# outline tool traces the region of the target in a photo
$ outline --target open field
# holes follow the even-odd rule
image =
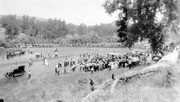
[[[59,48],[59,58],[53,58],[49,60],[49,67],[45,67],[42,62],[42,60],[35,60],[32,67],[28,67],[27,64],[29,58],[35,59],[35,55],[29,55],[27,54],[21,57],[13,58],[8,61],[1,59],[0,64],[0,98],[3,98],[7,102],[53,102],[53,100],[64,100],[61,102],[80,102],[81,99],[91,93],[89,82],[89,79],[91,79],[95,82],[95,86],[101,84],[108,79],[110,79],[112,74],[116,76],[129,72],[133,71],[137,71],[145,67],[145,66],[138,67],[134,69],[130,70],[126,69],[115,69],[110,71],[106,70],[94,73],[92,75],[88,72],[78,72],[80,71],[72,72],[70,71],[66,74],[61,73],[60,76],[54,75],[54,68],[58,61],[66,58],[70,59],[71,57],[76,58],[79,54],[86,53],[100,53],[117,52],[123,54],[130,51],[128,49],[114,48],[72,48]],[[159,86],[151,86],[150,82],[152,81],[145,77],[144,79],[131,82],[131,83],[119,87],[120,93],[116,96],[111,99],[107,100],[110,96],[102,98],[106,100],[103,102],[180,102],[174,99],[179,96],[179,85],[180,84],[176,83],[175,87],[168,88]],[[26,64],[26,70],[30,69],[33,77],[29,80],[27,75],[13,79],[7,79],[3,77],[4,73],[13,69],[12,67],[16,66],[16,61],[18,65]],[[53,52],[55,48],[32,48],[34,51],[34,53],[41,52],[46,55],[49,52]],[[158,75],[154,77],[158,83],[161,75]],[[122,97],[126,100],[120,100],[122,99],[118,97]],[[101,100],[96,102],[102,102]]]
[[[31,57],[34,61],[34,66],[30,69],[33,71],[34,69],[34,72],[40,72],[41,74],[41,71],[36,71],[39,69],[44,69],[45,67],[42,63],[42,59],[36,59],[35,57],[35,53],[41,53],[46,56],[47,56],[48,52],[50,52],[52,53],[52,57],[49,61],[49,65],[48,70],[50,69],[50,70],[54,71],[54,68],[58,61],[59,62],[61,59],[62,61],[67,57],[68,59],[73,58],[77,58],[80,54],[87,53],[91,54],[94,53],[110,53],[114,52],[117,53],[121,53],[123,54],[129,52],[129,49],[123,48],[81,48],[75,47],[77,48],[67,47],[61,47],[63,48],[58,48],[58,58],[54,58],[54,49],[56,48],[31,48],[29,49],[34,51],[34,54],[27,54],[27,52],[24,56],[18,57],[17,57],[7,60],[0,59],[0,74],[1,78],[3,74],[4,73],[9,70],[13,67],[19,65],[25,64],[27,67],[28,63],[28,61]]]
[[[112,73],[116,75],[118,75],[127,71],[127,69],[116,70],[99,72],[92,75],[90,73],[80,72],[78,71],[74,72],[70,72],[70,69],[67,75],[62,74],[58,76],[54,76],[54,68],[58,61],[61,60],[65,59],[67,57],[68,59],[72,58],[76,58],[79,54],[86,53],[112,53],[112,52],[124,54],[130,51],[128,49],[114,48],[76,48],[67,47],[62,48],[58,48],[59,52],[58,54],[59,58],[55,58],[49,59],[49,67],[45,67],[43,64],[42,59],[36,60],[34,54],[32,55],[27,54],[23,56],[14,58],[7,60],[0,60],[0,98],[2,98],[10,102],[47,102],[53,99],[62,99],[66,101],[67,102],[74,102],[78,101],[83,97],[90,92],[89,83],[89,78],[93,79],[94,80],[96,85],[100,84],[105,80],[111,77]],[[22,65],[22,64],[26,65],[26,70],[30,69],[32,74],[32,79],[28,80],[26,75],[22,77],[18,77],[15,79],[8,79],[4,78],[3,74],[13,69],[13,67],[17,66],[18,65]],[[53,51],[54,53],[54,48],[31,48],[34,52],[35,53],[41,52],[43,55],[47,55],[48,52],[51,52],[53,55],[52,57],[54,57]],[[32,67],[28,67],[28,59],[30,58],[34,59],[34,62]]]

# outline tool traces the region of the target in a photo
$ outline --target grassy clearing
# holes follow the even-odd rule
[[[92,76],[90,73],[78,72],[72,73],[74,72],[70,72],[66,75],[62,74],[59,76],[55,76],[54,73],[54,68],[58,61],[63,59],[67,57],[69,58],[78,56],[79,54],[86,53],[102,53],[115,52],[119,52],[123,54],[130,51],[126,49],[112,48],[59,48],[59,58],[57,59],[53,59],[49,60],[49,67],[45,67],[42,63],[42,61],[35,61],[32,67],[28,68],[27,63],[29,58],[34,58],[34,56],[25,55],[25,56],[15,58],[8,60],[10,61],[4,60],[0,60],[0,65],[4,65],[0,68],[0,73],[1,77],[0,82],[0,98],[3,98],[5,101],[10,102],[47,102],[58,99],[61,100],[61,99],[65,101],[66,102],[78,102],[89,93],[90,93],[89,78],[93,79],[95,83],[95,85],[98,85],[110,78],[112,73],[116,75],[118,75],[127,71],[127,69],[113,70],[109,72],[110,71],[104,71],[96,73],[95,72]],[[27,76],[21,77],[16,78],[15,80],[11,79],[7,79],[3,78],[3,74],[6,72],[11,70],[15,66],[16,60],[20,66],[20,62],[25,61],[25,63],[21,63],[26,65],[27,69],[30,69],[32,74],[32,78],[28,81]],[[43,54],[47,54],[48,52],[52,52],[53,54],[54,48],[44,48],[40,49],[36,48],[32,48],[33,51],[34,49],[34,53],[38,52],[42,52]]]
[[[126,71],[127,70],[115,70],[110,72],[108,71],[104,71],[91,75],[90,73],[78,72],[74,73],[70,73],[66,75],[55,76],[51,76],[49,72],[45,73],[47,75],[40,78],[36,78],[28,80],[26,76],[12,80],[13,79],[6,80],[8,79],[1,79],[0,96],[1,97],[7,101],[10,102],[48,102],[56,99],[63,100],[66,102],[78,102],[84,97],[91,92],[89,84],[89,78],[93,79],[96,85],[100,84],[111,77],[111,73],[115,73],[117,75]]]

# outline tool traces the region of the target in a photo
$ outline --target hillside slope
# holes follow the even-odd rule
[[[139,71],[134,71],[127,73],[123,75],[118,75],[114,81],[111,79],[108,80],[99,86],[98,86],[96,90],[92,92],[82,99],[82,102],[179,102],[179,101],[178,97],[180,93],[179,89],[180,85],[178,81],[180,79],[179,72],[180,74],[179,67],[180,63],[177,63],[178,59],[178,52],[174,52],[171,54],[167,56],[173,56],[173,59],[168,57],[164,57],[164,59],[159,62],[158,63],[151,66],[143,69]]]

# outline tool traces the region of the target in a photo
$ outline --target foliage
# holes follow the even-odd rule
[[[7,39],[10,40],[14,39],[14,37],[15,39],[18,34],[19,36],[19,25],[17,21],[19,20],[15,17],[17,16],[11,15],[8,16],[1,19],[3,20],[1,21],[2,25],[5,29],[5,34],[7,35]]]
[[[90,34],[82,35],[78,36],[80,35],[67,35],[66,38],[57,38],[54,43],[63,43],[76,44],[80,44],[95,43],[100,43],[105,42],[110,43],[114,43],[118,41],[117,37],[113,37],[109,36],[110,37],[102,37],[98,36],[98,35],[97,33],[92,31],[93,32],[88,33]]]
[[[89,32],[91,32],[92,31],[97,33],[99,35],[97,36],[103,37],[112,36],[117,33],[114,31],[118,28],[114,26],[116,25],[113,23],[109,23],[111,24],[104,24],[92,26],[89,27]]]
[[[148,39],[153,51],[158,51],[162,46],[164,42],[165,37],[165,28],[169,28],[168,27],[173,21],[177,20],[177,0],[107,0],[103,5],[106,10],[107,13],[111,14],[117,11],[121,11],[119,13],[119,18],[116,22],[116,24],[118,28],[117,33],[118,31],[119,41],[124,43],[126,46],[130,47],[136,42],[140,40],[141,41],[145,39]],[[162,21],[159,17],[161,16],[163,17]]]
[[[18,31],[12,34],[15,35],[17,34],[15,33],[23,33],[31,37],[33,37],[41,39],[49,40],[53,41],[54,39],[61,38],[66,38],[67,35],[72,35],[72,36],[76,35],[81,36],[90,34],[92,32],[97,33],[98,36],[103,37],[109,36],[113,36],[115,32],[113,31],[117,28],[112,24],[104,24],[92,26],[87,26],[84,24],[76,25],[69,23],[71,24],[66,24],[66,22],[59,19],[44,19],[27,16],[25,15],[21,17],[13,15],[8,15],[10,16],[4,16],[0,21],[0,22],[5,28],[7,25],[7,34],[12,35],[11,32],[14,31]],[[11,39],[12,39],[16,38],[12,36]],[[11,27],[10,24],[13,24]],[[77,38],[76,40],[78,40]]]

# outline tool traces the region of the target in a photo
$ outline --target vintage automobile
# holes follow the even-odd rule
[[[14,78],[15,77],[24,75],[26,73],[25,69],[25,65],[20,65],[22,66],[19,66],[10,72],[5,73],[5,77],[7,78],[12,77]]]

